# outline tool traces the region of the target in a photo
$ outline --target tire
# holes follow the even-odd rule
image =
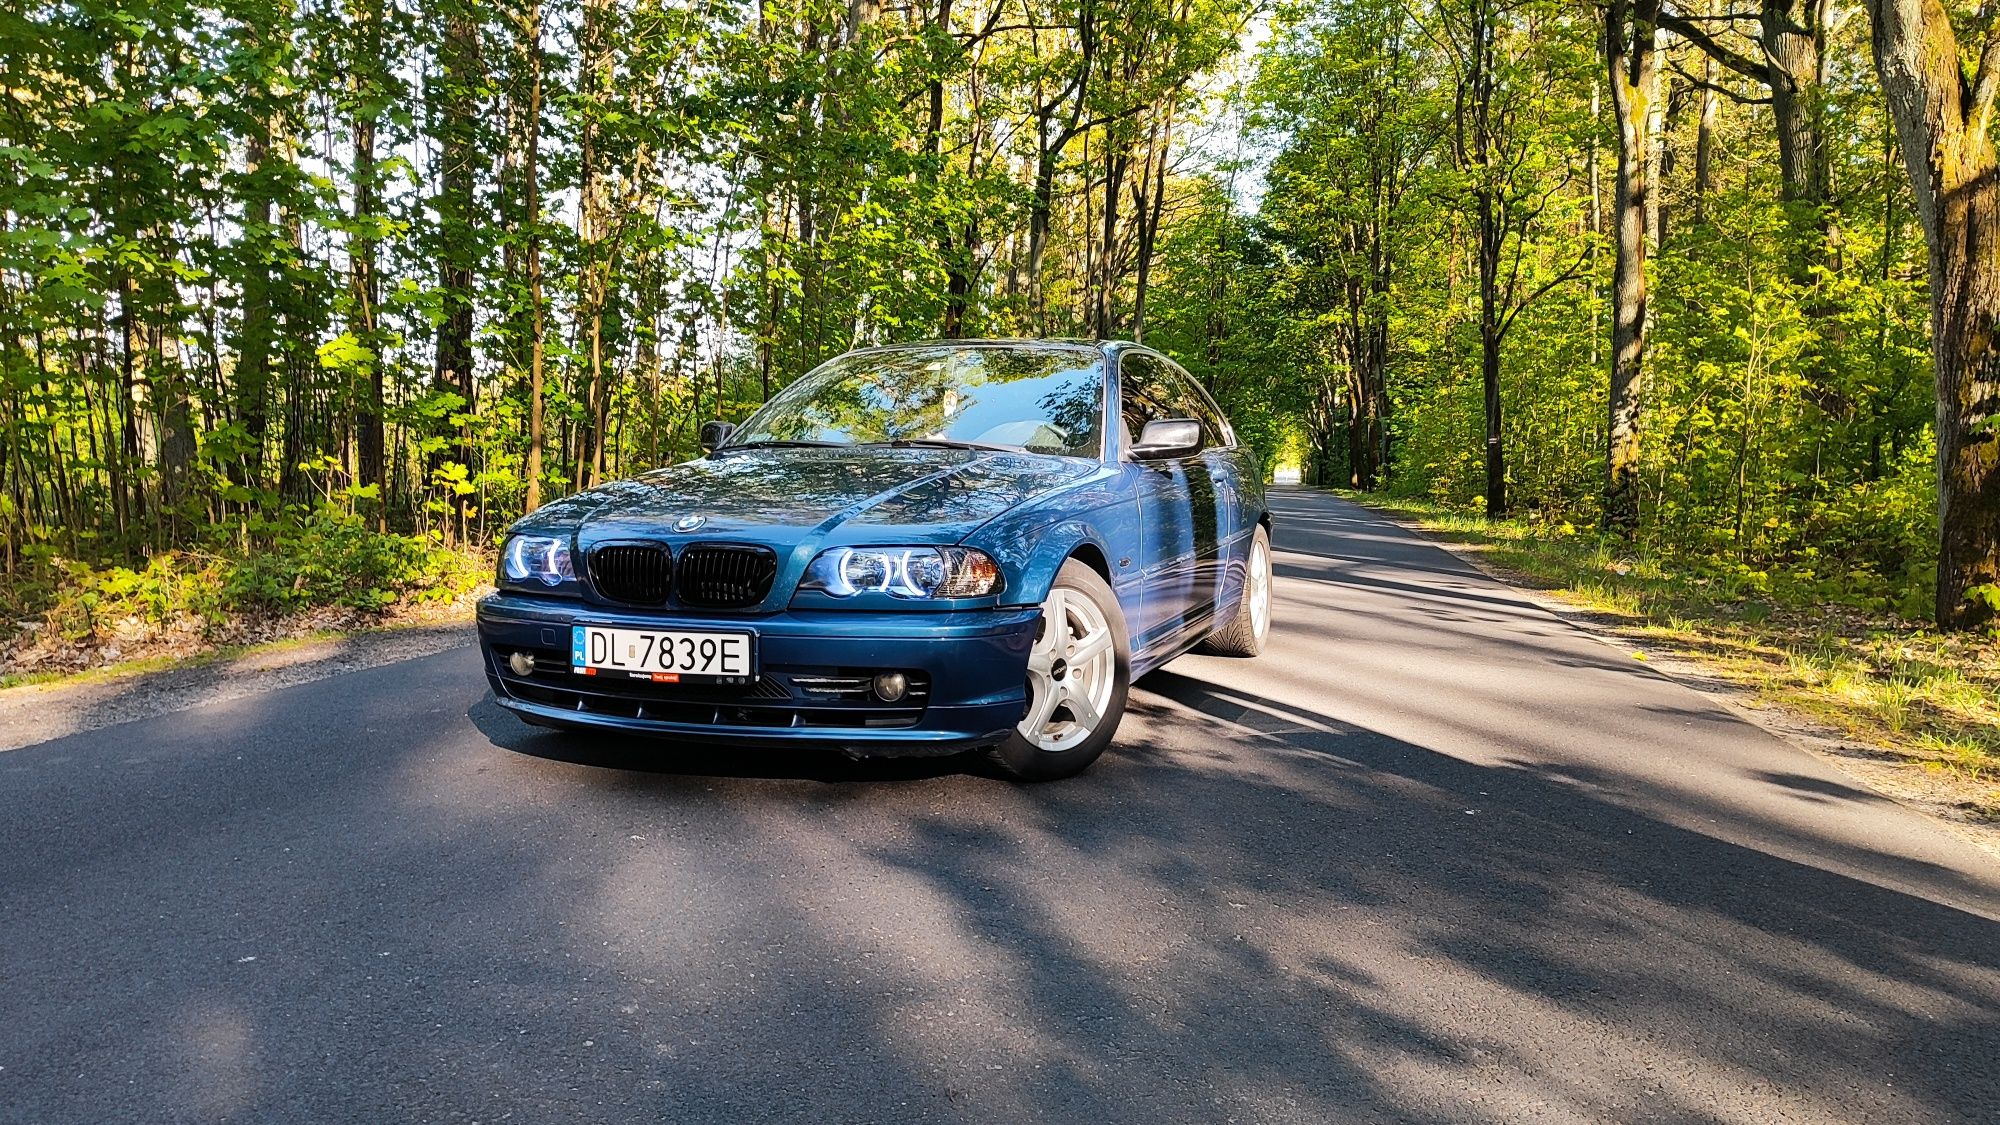
[[[1130,671],[1129,637],[1115,595],[1103,578],[1082,563],[1072,558],[1064,563],[1043,605],[1044,619],[1028,662],[1029,706],[1016,730],[990,752],[1002,771],[1018,781],[1045,781],[1075,776],[1095,761],[1113,739],[1126,706]],[[1096,721],[1084,722],[1090,710],[1096,710]]]
[[[1269,633],[1271,608],[1271,556],[1267,531],[1260,525],[1254,533],[1243,590],[1230,621],[1217,629],[1203,642],[1202,649],[1208,654],[1239,657],[1256,657],[1263,651]]]

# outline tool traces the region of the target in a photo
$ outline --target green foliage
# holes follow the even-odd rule
[[[274,540],[272,546],[233,563],[222,589],[224,604],[230,609],[290,609],[324,604],[367,610],[381,609],[399,601],[423,601],[452,597],[476,587],[491,571],[466,552],[443,549],[415,537],[380,533],[368,527],[363,520],[336,508],[322,508]]]
[[[1179,290],[1162,298],[1177,344],[1195,319],[1228,325],[1227,341],[1208,350],[1250,371],[1236,409],[1273,418],[1269,431],[1304,443],[1295,455],[1311,481],[1348,482],[1379,378],[1391,494],[1474,511],[1486,493],[1480,219],[1488,204],[1513,217],[1499,223],[1500,438],[1512,506],[1562,540],[1597,527],[1605,478],[1611,257],[1606,228],[1616,151],[1608,109],[1592,103],[1602,31],[1592,11],[1489,0],[1436,0],[1411,7],[1370,0],[1311,0],[1282,7],[1247,92],[1252,132],[1274,148],[1255,219],[1195,211],[1165,243],[1171,264],[1182,232],[1208,240],[1207,261],[1169,271]],[[1879,95],[1866,65],[1830,65],[1822,93],[1839,112],[1826,118],[1834,201],[1820,211],[1783,199],[1769,118],[1722,98],[1703,116],[1699,52],[1671,37],[1663,83],[1639,478],[1642,520],[1634,543],[1606,545],[1660,559],[1754,598],[1814,598],[1868,612],[1918,617],[1931,609],[1937,537],[1924,245],[1891,150]],[[1506,107],[1485,137],[1498,159],[1482,164],[1469,28],[1494,27],[1490,96]],[[1828,59],[1866,59],[1865,26],[1858,20],[1829,29]]]
[[[415,537],[377,532],[359,518],[339,508],[323,507],[287,524],[264,529],[271,534],[266,544],[242,553],[220,544],[158,554],[137,567],[103,566],[41,554],[24,580],[9,586],[16,602],[7,608],[16,618],[35,614],[53,634],[78,643],[114,636],[129,627],[208,629],[225,624],[234,615],[282,613],[324,606],[375,612],[396,605],[454,598],[476,589],[491,575],[490,561],[478,553],[447,549]]]
[[[864,343],[980,333],[1140,335],[1150,270],[1205,180],[1181,175],[1182,132],[1201,115],[1202,83],[1235,49],[1250,7],[1241,0],[1142,0],[1129,4],[854,5],[841,0],[548,0],[499,7],[449,0],[400,7],[375,0],[107,0],[82,7],[32,0],[0,32],[0,494],[0,574],[27,583],[25,558],[45,549],[104,568],[137,564],[215,538],[241,549],[308,533],[295,512],[325,504],[398,531],[458,545],[488,541],[531,502],[693,454],[701,421],[742,415],[819,361]]]

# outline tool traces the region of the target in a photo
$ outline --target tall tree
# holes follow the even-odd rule
[[[612,43],[614,11],[610,0],[585,0],[579,42],[580,91],[577,101],[582,118],[579,145],[580,202],[576,219],[582,256],[578,278],[578,316],[584,341],[585,378],[584,415],[580,424],[575,483],[578,488],[597,484],[604,466],[604,429],[609,415],[604,332],[612,263],[610,177],[604,123],[611,114],[609,103],[613,85]]]
[[[1478,325],[1484,425],[1485,511],[1494,519],[1507,514],[1507,471],[1504,444],[1502,353],[1507,337],[1522,311],[1579,273],[1587,260],[1581,255],[1537,286],[1525,275],[1532,230],[1568,186],[1569,168],[1544,144],[1550,116],[1560,114],[1551,93],[1573,80],[1556,38],[1545,33],[1559,18],[1533,0],[1448,0],[1438,8],[1455,108],[1451,130],[1451,149],[1470,206],[1477,277]]]
[[[1604,8],[1604,54],[1608,69],[1612,108],[1617,123],[1618,149],[1613,209],[1615,256],[1611,293],[1612,313],[1608,422],[1607,475],[1603,517],[1606,528],[1629,538],[1637,528],[1640,427],[1647,331],[1647,209],[1653,192],[1649,177],[1652,146],[1652,95],[1657,92],[1657,22],[1660,0],[1611,0]]]
[[[1939,558],[1936,585],[1937,619],[1943,628],[1972,628],[2000,616],[2000,165],[1991,131],[1995,102],[2000,95],[2000,18],[1983,11],[1984,30],[1974,64],[1968,69],[1950,9],[1940,0],[1868,0],[1874,31],[1874,56],[1929,250],[1932,354],[1936,387]]]
[[[541,236],[542,220],[540,149],[544,65],[540,0],[523,0],[516,14],[516,103],[520,125],[519,133],[517,226],[513,236],[520,248],[517,260],[526,308],[524,328],[527,343],[526,378],[528,437],[523,470],[525,480],[524,509],[531,513],[541,505],[546,439],[544,388],[545,340],[545,303]]]
[[[476,305],[475,276],[481,241],[477,225],[477,181],[480,91],[484,78],[479,24],[469,0],[439,0],[443,26],[439,52],[442,68],[437,127],[440,141],[439,188],[435,203],[438,219],[438,285],[441,305],[436,334],[434,380],[437,389],[457,394],[468,415],[476,404],[474,340]],[[470,422],[461,427],[458,460],[468,467],[475,461]]]
[[[360,483],[376,488],[378,521],[384,520],[389,498],[384,423],[385,381],[381,342],[378,336],[380,297],[377,256],[383,217],[380,211],[380,174],[376,150],[377,132],[387,95],[384,71],[384,13],[382,0],[352,0],[351,13],[357,36],[349,94],[352,210],[349,237],[349,333],[356,345],[349,352],[360,365],[361,381],[353,390],[357,472]]]

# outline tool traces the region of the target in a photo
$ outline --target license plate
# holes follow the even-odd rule
[[[756,674],[752,634],[748,633],[614,628],[574,625],[572,639],[572,670],[574,674],[620,676],[660,683],[748,683]]]

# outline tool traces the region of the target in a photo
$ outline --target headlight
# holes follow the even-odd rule
[[[518,535],[509,539],[502,553],[502,567],[505,578],[517,582],[536,580],[550,587],[575,579],[569,543],[566,539],[546,536]]]
[[[799,588],[842,598],[864,593],[881,593],[905,599],[950,599],[983,597],[996,592],[1001,586],[1000,569],[993,559],[981,551],[962,547],[842,548],[822,552],[809,566]]]

